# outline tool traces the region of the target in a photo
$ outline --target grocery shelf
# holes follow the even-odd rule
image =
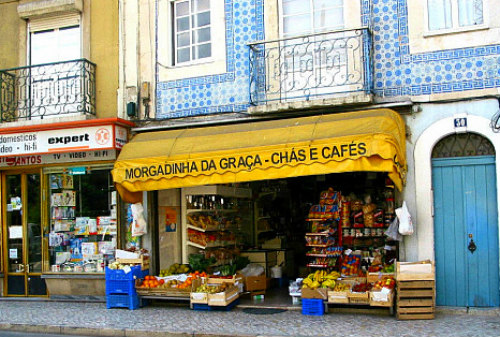
[[[332,244],[306,244],[307,247],[315,247],[326,248],[332,246],[334,246],[334,242],[330,243]]]
[[[321,257],[332,258],[336,258],[339,256],[337,255],[326,254],[316,253],[306,253],[306,256],[313,257]]]
[[[210,229],[212,230],[202,229],[202,228],[191,225],[187,225],[187,229],[188,228],[198,231],[203,232],[213,232],[224,231],[220,229]]]
[[[205,246],[189,241],[187,241],[187,245],[188,245],[202,249],[216,248],[220,248],[224,247],[233,246],[235,245],[235,243],[227,244],[223,245],[221,244]]]
[[[333,234],[329,232],[319,232],[317,233],[307,233],[304,235],[309,236],[332,236]]]
[[[236,209],[188,209],[185,211],[189,214],[190,213],[234,213],[239,211]]]
[[[323,268],[332,267],[332,268],[335,266],[330,266],[327,264],[315,264],[311,263],[306,265],[307,267],[318,268]]]

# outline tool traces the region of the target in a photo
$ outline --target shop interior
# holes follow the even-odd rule
[[[185,189],[183,193],[186,213],[184,225],[187,232],[185,237],[183,263],[195,264],[205,257],[208,273],[230,274],[248,262],[262,266],[267,278],[266,292],[256,291],[244,293],[240,300],[241,305],[272,307],[284,307],[297,304],[289,293],[290,281],[306,277],[317,270],[341,271],[346,251],[361,256],[360,269],[367,271],[375,255],[387,264],[398,257],[398,243],[390,240],[383,234],[394,218],[395,187],[385,173],[373,172],[352,172],[241,183],[230,187],[250,191],[249,194],[232,197],[200,193],[209,190]],[[332,205],[330,217],[319,220],[315,210],[327,207]],[[317,239],[322,239],[310,233],[328,232],[328,242],[322,241],[326,245],[315,245]]]

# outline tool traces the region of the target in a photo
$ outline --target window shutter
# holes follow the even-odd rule
[[[66,27],[80,25],[81,19],[80,14],[71,13],[69,14],[59,15],[51,17],[32,19],[29,20],[29,28],[30,32],[33,32],[47,30]]]

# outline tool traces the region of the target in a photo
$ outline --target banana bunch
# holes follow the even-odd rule
[[[340,277],[340,275],[337,271],[333,271],[328,273],[324,270],[317,270],[316,272],[308,275],[308,277],[303,280],[303,288],[317,289],[318,287],[325,288],[331,288],[335,287],[336,282],[334,281]]]
[[[334,286],[333,290],[337,292],[346,292],[350,290],[350,285],[348,284],[342,283],[338,283]]]

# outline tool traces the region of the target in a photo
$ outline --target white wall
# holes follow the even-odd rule
[[[495,147],[497,163],[500,163],[500,134],[494,132],[490,126],[490,122],[495,113],[499,111],[499,102],[495,99],[485,99],[450,103],[434,104],[421,104],[422,111],[405,117],[407,128],[407,156],[409,170],[403,196],[407,203],[411,213],[415,227],[415,233],[411,236],[405,237],[404,248],[405,260],[410,261],[429,259],[434,260],[434,238],[432,210],[433,206],[431,187],[431,153],[434,146],[438,141],[448,135],[455,133],[454,122],[454,116],[466,114],[468,123],[467,131],[477,133],[490,140]],[[496,164],[497,176],[500,176],[500,165]]]

